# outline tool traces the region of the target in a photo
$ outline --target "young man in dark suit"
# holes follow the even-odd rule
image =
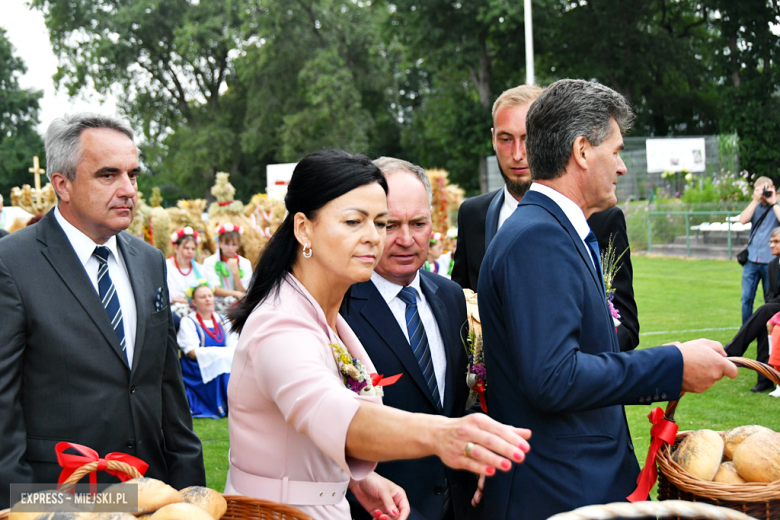
[[[133,222],[137,201],[138,154],[130,127],[120,119],[79,113],[53,121],[46,134],[47,171],[59,204],[36,225],[19,231],[0,241],[0,433],[0,509],[9,507],[9,483],[56,483],[60,472],[55,447],[61,440],[92,447],[102,457],[111,452],[128,453],[149,464],[146,476],[163,480],[178,489],[192,485],[206,485],[201,444],[193,429],[182,380],[177,345],[169,309],[163,253],[124,231]],[[98,482],[117,482],[117,478],[98,471]]]
[[[600,84],[578,80],[562,80],[550,86],[529,108],[527,149],[534,183],[489,246],[482,265],[479,282],[479,307],[485,345],[490,415],[505,424],[520,424],[533,430],[533,449],[523,464],[485,481],[483,518],[539,520],[586,505],[622,501],[635,490],[639,468],[622,405],[677,400],[681,391],[701,392],[725,375],[736,378],[737,368],[727,360],[721,344],[706,340],[621,353],[603,289],[597,241],[585,219],[616,204],[615,191],[618,177],[627,171],[620,155],[623,146],[622,135],[633,119],[625,98]]]
[[[423,268],[431,235],[431,186],[423,169],[405,161],[383,157],[374,161],[388,178],[388,213],[387,238],[383,254],[370,281],[353,285],[349,305],[342,314],[365,348],[378,372],[387,376],[403,373],[403,377],[385,391],[384,404],[411,412],[457,417],[464,416],[468,391],[466,383],[467,358],[463,342],[468,330],[465,299],[461,286]],[[430,457],[425,459],[380,463],[375,471],[404,488],[412,508],[410,520],[437,520],[453,518],[468,518],[477,511],[469,503],[476,488],[476,480],[471,474],[450,470],[438,458]],[[370,518],[360,505],[353,502],[352,514],[356,520]]]
[[[493,125],[491,129],[493,147],[496,154],[499,170],[505,182],[504,188],[468,199],[461,206],[458,213],[458,239],[451,279],[463,287],[476,291],[478,287],[479,271],[486,250],[498,230],[513,212],[531,184],[531,174],[529,170],[525,145],[526,135],[526,115],[531,104],[544,90],[534,85],[522,85],[503,92],[495,101],[492,109]],[[617,328],[621,351],[633,350],[639,344],[639,325],[632,284],[633,276],[625,218],[621,210],[616,207],[594,214],[587,221],[597,237],[601,251],[605,250],[612,238],[617,254],[625,251],[614,279],[615,296],[613,302],[620,315],[620,324]]]

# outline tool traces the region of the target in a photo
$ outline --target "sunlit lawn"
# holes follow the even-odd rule
[[[634,283],[641,327],[640,348],[646,348],[672,341],[685,341],[704,337],[726,343],[732,338],[740,324],[741,267],[736,261],[690,260],[657,257],[635,256],[633,260],[635,277]],[[675,415],[681,429],[708,428],[720,431],[738,425],[759,423],[776,430],[780,430],[780,400],[761,394],[754,394],[749,391],[757,379],[752,371],[741,369],[738,379],[721,381],[703,395],[684,395]],[[223,491],[228,466],[227,455],[229,446],[227,420],[196,419],[195,428],[203,443],[208,486]],[[646,418],[650,408],[646,406],[627,406],[627,414],[638,458],[643,466],[649,443],[649,424]],[[755,344],[746,353],[747,357],[755,358]]]

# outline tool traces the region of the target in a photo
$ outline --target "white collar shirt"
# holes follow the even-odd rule
[[[505,185],[503,189],[504,193],[504,200],[499,212],[498,225],[497,230],[501,228],[504,223],[513,213],[517,208],[519,203],[509,191]]]
[[[118,248],[116,236],[112,236],[104,245],[110,252],[107,263],[111,279],[115,286],[121,309],[126,342],[126,353],[128,364],[132,367],[136,334],[137,318],[137,312],[134,294],[125,262]],[[65,219],[57,206],[55,210],[55,217],[64,232],[99,296],[98,278],[99,262],[93,254],[95,249],[99,245]]]
[[[427,337],[442,406],[444,402],[447,361],[443,340],[432,310],[421,289],[419,270],[409,286],[416,290],[418,311]],[[398,296],[403,286],[390,281],[375,272],[372,275],[371,280],[387,304],[408,342],[409,340],[405,316],[406,308],[406,303]]]
[[[560,207],[572,225],[585,246],[587,251],[591,251],[585,239],[591,231],[584,214],[581,208],[573,201],[559,192],[547,186],[534,182],[528,191],[535,191],[547,196]],[[588,255],[597,271],[598,268],[593,261],[592,255]]]

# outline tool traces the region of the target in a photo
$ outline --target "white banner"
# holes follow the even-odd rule
[[[666,138],[664,139],[647,139],[646,143],[647,161],[647,169],[648,173],[669,171],[678,172],[685,170],[689,172],[705,172],[705,138]]]

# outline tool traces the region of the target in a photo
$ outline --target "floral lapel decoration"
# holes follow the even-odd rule
[[[628,249],[618,254],[615,249],[614,242],[614,236],[610,235],[608,246],[601,254],[602,271],[607,302],[613,321],[615,327],[621,324],[619,311],[615,307],[613,302],[616,289],[614,288],[612,284],[617,273],[622,266],[621,259]]]
[[[381,397],[384,395],[382,387],[394,384],[403,374],[399,374],[386,378],[382,375],[376,374],[369,374],[367,370],[361,361],[351,356],[350,352],[339,342],[329,344],[332,350],[337,364],[344,381],[346,387],[361,396],[370,397],[368,396]]]
[[[468,357],[468,366],[466,376],[466,382],[470,391],[466,404],[466,410],[471,409],[478,401],[483,412],[487,413],[485,394],[487,386],[487,374],[484,362],[484,355],[481,323],[479,315],[477,294],[469,289],[463,289],[466,300],[469,330],[465,346]]]

